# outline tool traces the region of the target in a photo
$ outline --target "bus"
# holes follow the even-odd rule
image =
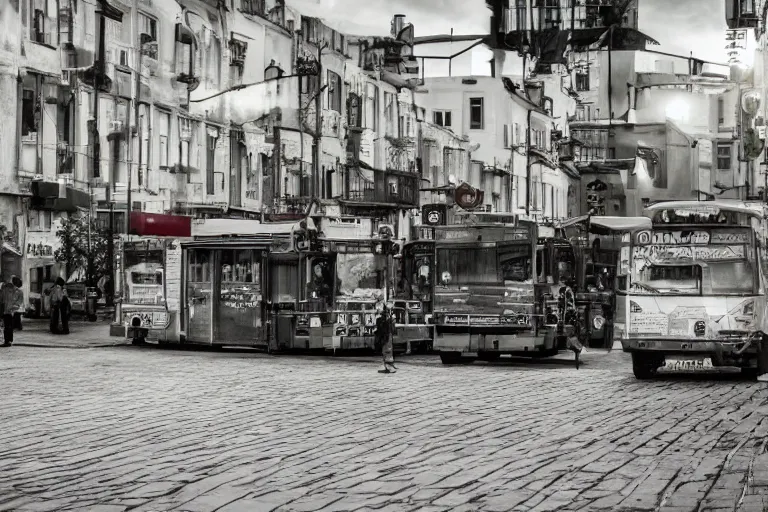
[[[733,200],[709,201],[663,201],[648,206],[643,214],[651,219],[651,228],[635,232],[621,251],[617,295],[616,330],[620,337],[623,350],[631,354],[636,379],[650,379],[661,369],[686,369],[738,367],[746,374],[757,374],[758,349],[763,337],[766,304],[765,290],[768,267],[768,247],[766,243],[765,204]]]
[[[496,359],[503,354],[550,355],[558,350],[553,340],[547,340],[539,326],[534,285],[537,227],[535,223],[520,220],[514,224],[460,224],[433,227],[434,265],[432,292],[432,322],[435,327],[433,346],[444,364],[466,363],[478,359],[490,361]]]

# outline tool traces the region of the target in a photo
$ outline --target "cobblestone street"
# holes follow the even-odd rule
[[[732,377],[666,378],[649,382],[635,381],[626,355],[614,352],[578,370],[562,364],[441,366],[436,357],[403,358],[395,375],[379,375],[375,359],[275,357],[257,354],[172,351],[130,347],[81,350],[54,350],[19,346],[0,351],[0,384],[4,390],[0,418],[0,510],[179,511],[249,511],[566,510],[761,511],[768,502],[768,461],[765,448],[768,431],[768,388]]]

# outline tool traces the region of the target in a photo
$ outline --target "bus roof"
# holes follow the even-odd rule
[[[660,210],[679,209],[691,209],[712,210],[725,211],[744,214],[755,217],[762,217],[765,211],[765,204],[755,201],[746,201],[731,199],[719,199],[712,201],[699,201],[691,200],[669,201],[664,201],[653,204],[645,208],[644,213],[649,214]]]
[[[560,227],[565,228],[583,223],[589,225],[591,232],[598,234],[606,234],[610,232],[616,232],[635,231],[645,229],[651,229],[652,225],[650,218],[646,217],[630,217],[608,216],[583,216],[566,220],[561,223]]]

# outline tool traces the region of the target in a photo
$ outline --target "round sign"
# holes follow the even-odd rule
[[[430,224],[435,224],[439,223],[440,219],[440,212],[436,210],[435,210],[428,212],[427,219]]]

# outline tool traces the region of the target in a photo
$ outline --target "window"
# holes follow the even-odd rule
[[[731,170],[731,159],[732,147],[731,143],[727,142],[723,142],[717,144],[717,162],[719,170]]]
[[[379,90],[376,85],[368,83],[366,86],[366,114],[365,119],[366,127],[375,131],[378,131],[379,119]]]
[[[52,224],[52,216],[51,211],[45,210],[38,210],[30,209],[28,212],[28,226],[31,231],[50,231]]]
[[[328,71],[327,80],[328,78],[328,109],[341,113],[341,103],[342,93],[341,80],[339,75],[331,71]]]
[[[206,192],[209,196],[215,194],[214,180],[215,148],[216,150],[217,130],[208,126],[208,130],[206,134]]]
[[[58,34],[59,44],[72,42],[73,30],[73,23],[72,8],[71,4],[72,0],[59,0],[59,7],[58,26],[59,36]]]
[[[144,55],[156,60],[158,59],[158,48],[157,44],[158,40],[157,25],[157,20],[139,12],[139,21],[138,25],[139,33],[147,34],[155,44],[146,44],[143,49]]]
[[[186,38],[179,38],[178,35],[175,44],[175,59],[177,74],[181,79],[194,77],[194,58],[193,41]]]
[[[543,30],[553,28],[559,28],[561,21],[561,17],[560,0],[536,0],[536,6],[538,7],[539,21],[539,28]]]
[[[574,157],[579,161],[583,162],[598,161],[606,159],[608,140],[608,131],[603,129],[573,129],[570,136],[583,144],[579,149]]]
[[[521,144],[521,132],[519,123],[515,123],[514,126],[514,141],[515,145],[520,146]]]
[[[24,89],[22,95],[22,135],[25,136],[37,132],[37,120],[35,115],[36,95],[34,90]]]
[[[46,0],[29,0],[29,39],[37,43],[52,45],[57,43],[56,39],[56,34],[51,35],[51,29],[57,29],[57,16],[51,17],[49,10],[49,2]],[[26,22],[26,14],[22,12],[22,19]],[[55,9],[57,4],[54,1],[53,5]],[[26,7],[26,2],[21,4]]]
[[[168,147],[170,128],[170,114],[162,111],[157,110],[155,120],[158,138],[158,166],[161,168],[167,168],[169,164],[169,145]]]
[[[433,113],[433,123],[439,126],[448,127],[452,127],[452,118],[451,111],[445,110],[435,110]]]
[[[189,167],[191,165],[190,148],[193,135],[192,120],[188,118],[180,117],[178,118],[179,128],[179,164]]]
[[[385,109],[384,113],[385,117],[385,134],[392,136],[398,135],[395,132],[395,94],[386,92],[384,94]]]
[[[484,103],[483,98],[470,98],[470,129],[480,130],[484,129]]]
[[[576,69],[576,91],[587,91],[590,89],[590,85],[589,66],[584,66]]]
[[[504,124],[504,130],[503,134],[504,138],[504,148],[509,148],[513,147],[513,134],[514,126],[511,124]]]
[[[265,4],[265,0],[240,0],[240,8],[244,13],[251,14],[264,15],[266,11]]]
[[[724,122],[724,115],[725,111],[724,102],[724,98],[720,97],[718,99],[718,124],[723,126]]]

